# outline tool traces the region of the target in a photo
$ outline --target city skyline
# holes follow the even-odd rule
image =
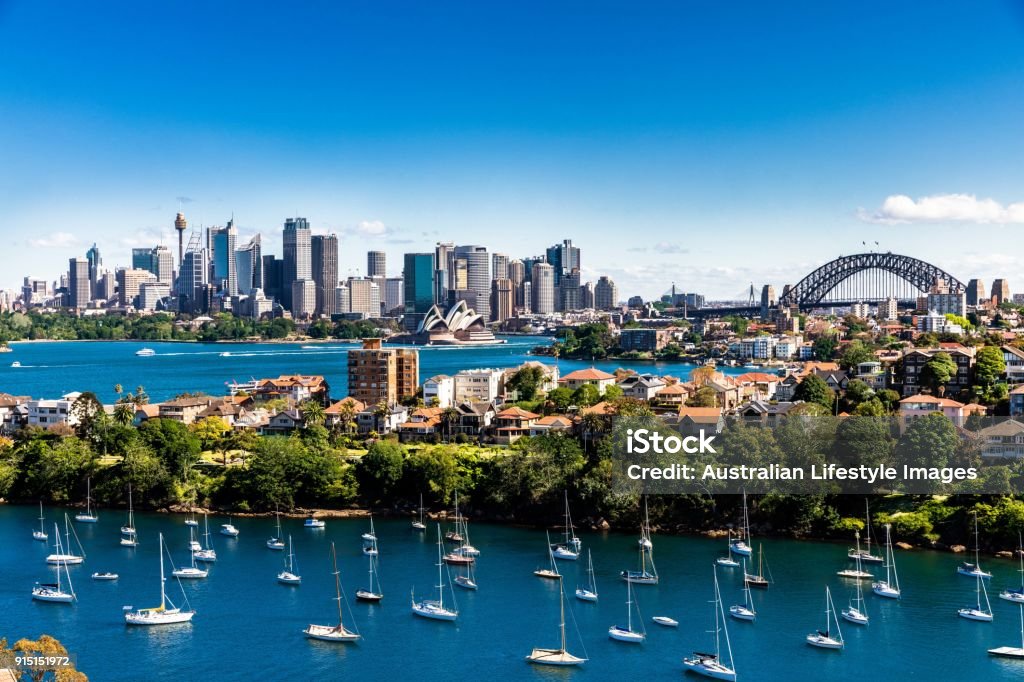
[[[7,37],[0,49],[9,68],[0,78],[4,109],[0,140],[8,161],[0,171],[0,196],[6,205],[0,287],[17,288],[25,274],[54,279],[61,264],[99,242],[109,264],[129,264],[132,247],[174,246],[173,215],[182,209],[193,226],[225,225],[234,213],[241,243],[262,232],[267,253],[280,254],[275,232],[287,216],[306,215],[314,232],[339,234],[339,275],[365,269],[365,252],[382,249],[391,265],[440,241],[486,245],[491,252],[516,253],[523,243],[545,249],[554,235],[573,239],[587,251],[583,280],[609,274],[625,295],[659,296],[675,281],[680,288],[720,299],[737,297],[750,282],[781,287],[836,256],[862,250],[862,242],[937,263],[958,277],[1019,280],[1021,257],[991,244],[1015,240],[1024,220],[1019,163],[1024,144],[1015,133],[1023,98],[1017,85],[1023,16],[1013,3],[985,2],[967,8],[950,3],[930,6],[927,15],[908,7],[746,7],[740,20],[724,8],[652,4],[628,13],[606,6],[544,8],[545,22],[527,21],[534,14],[455,4],[443,15],[415,5],[395,10],[350,5],[282,13],[226,3],[194,17],[198,5],[184,3],[159,16],[112,5],[94,10],[88,42],[82,39],[75,9],[47,3],[9,4],[0,16]],[[270,34],[300,36],[302,53],[249,49],[249,38]],[[187,53],[170,49],[183,39],[193,46]],[[964,239],[980,228],[987,240]],[[20,29],[43,23],[45,34]]]

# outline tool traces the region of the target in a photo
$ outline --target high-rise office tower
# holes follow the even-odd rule
[[[266,255],[262,257],[263,288],[265,295],[283,306],[283,260],[271,255]]]
[[[376,282],[368,278],[349,278],[347,284],[349,301],[348,308],[348,313],[359,313],[369,318],[376,318],[380,317],[381,293],[380,288]]]
[[[437,272],[445,272],[436,268],[435,259],[435,254],[427,253],[408,253],[404,255],[403,284],[404,291],[403,298],[404,310],[403,327],[410,332],[415,332],[423,318],[433,305],[436,289],[434,277]]]
[[[169,248],[163,245],[158,245],[152,250],[151,259],[153,267],[152,271],[156,276],[158,282],[169,286],[173,284],[174,274],[174,262],[173,255]]]
[[[502,322],[514,315],[515,305],[514,287],[511,279],[505,278],[497,278],[492,281],[491,304],[491,319],[496,322]]]
[[[386,254],[382,251],[368,251],[367,256],[367,267],[366,276],[369,278],[386,277]]]
[[[968,284],[966,289],[967,305],[976,306],[983,302],[987,302],[986,291],[984,281],[980,279],[971,279]]]
[[[554,312],[555,308],[554,266],[546,263],[534,263],[531,278],[532,301],[531,310],[537,314],[549,314]]]
[[[261,237],[258,233],[245,245],[236,250],[235,254],[236,268],[236,276],[239,293],[243,295],[250,295],[257,289],[264,290],[263,263],[263,257],[261,251]]]
[[[282,304],[287,310],[292,310],[292,283],[301,280],[312,279],[311,238],[311,232],[308,222],[305,218],[298,217],[286,219],[284,226],[283,237],[283,264],[281,294],[282,298]]]
[[[68,281],[69,299],[68,304],[70,308],[81,309],[86,309],[91,298],[90,292],[89,261],[84,258],[71,258],[69,262]]]
[[[1012,300],[1008,280],[1003,278],[998,278],[993,280],[991,294],[991,298],[994,304],[998,306],[1005,302],[1011,302]]]
[[[397,309],[399,316],[402,312],[404,301],[404,282],[403,277],[389,277],[384,279],[384,284],[382,306],[382,313],[386,316],[390,316]]]
[[[580,289],[580,307],[583,309],[595,309],[594,288],[592,282],[587,281]]]
[[[455,258],[466,261],[466,288],[476,294],[476,312],[482,316],[484,320],[490,319],[490,307],[489,302],[491,285],[490,260],[486,247],[475,245],[465,245],[455,247]]]
[[[311,242],[312,272],[316,288],[316,301],[315,310],[316,314],[329,316],[335,314],[335,290],[338,284],[338,271],[339,243],[336,234],[314,235]]]
[[[494,253],[492,256],[492,269],[491,276],[492,280],[498,279],[509,278],[508,269],[509,259],[508,255],[501,253]]]
[[[313,279],[303,279],[292,282],[291,290],[292,304],[292,314],[294,318],[299,319],[309,318],[315,314],[317,289],[316,284]]]
[[[137,298],[140,293],[142,284],[146,282],[157,282],[156,275],[145,269],[123,268],[117,270],[116,276],[118,288],[119,303],[122,307],[133,306],[137,306]]]
[[[562,244],[557,244],[547,249],[546,254],[546,260],[554,269],[555,285],[557,286],[561,283],[561,279],[564,275],[573,271],[581,269],[581,260],[580,249],[574,246],[571,240],[563,240]]]
[[[102,261],[100,251],[95,243],[87,252],[86,257],[88,263],[90,290],[90,297],[95,299],[98,295],[99,283],[101,277]]]
[[[451,288],[450,283],[451,279],[450,274],[450,262],[454,249],[454,243],[448,242],[437,242],[435,248],[434,258],[435,268],[434,283],[435,289],[434,302],[443,306],[447,300],[447,290]]]
[[[155,274],[156,267],[153,261],[153,249],[148,247],[142,248],[132,248],[132,269],[146,270]]]
[[[206,252],[202,247],[199,239],[194,234],[184,254],[178,278],[177,287],[180,311],[189,314],[198,314],[206,312],[207,308],[206,301],[208,266]]]
[[[526,280],[524,263],[520,260],[513,260],[508,263],[507,270],[508,278],[512,281],[515,299],[515,305],[520,308],[524,306],[523,291],[523,285]]]
[[[596,284],[594,288],[595,308],[598,310],[609,310],[615,308],[618,302],[618,290],[613,280],[606,276],[601,276]]]
[[[559,299],[559,309],[565,312],[569,312],[579,310],[583,308],[580,298],[581,276],[578,268],[564,274],[561,281],[557,288]]]
[[[235,255],[237,238],[237,229],[232,218],[225,227],[213,227],[208,229],[208,250],[211,255],[212,279],[217,290],[231,296],[236,296],[238,292]]]

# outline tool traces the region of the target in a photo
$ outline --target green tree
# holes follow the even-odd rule
[[[817,360],[826,361],[832,358],[838,345],[838,341],[834,333],[827,333],[818,337],[814,342],[812,347],[814,356]]]
[[[854,368],[860,363],[874,361],[875,357],[874,352],[863,342],[859,340],[855,340],[846,345],[841,354],[839,361],[841,367],[848,370]]]
[[[977,351],[975,366],[975,378],[978,384],[988,391],[1004,374],[1007,369],[1002,350],[993,346],[985,346]]]
[[[924,365],[921,370],[920,376],[922,384],[931,389],[936,395],[943,396],[947,384],[957,375],[957,365],[948,353],[938,351]]]
[[[809,374],[798,384],[794,392],[794,400],[800,400],[806,402],[819,404],[830,411],[833,409],[835,397],[833,392],[828,386],[825,380],[815,374]]]
[[[387,499],[402,479],[405,459],[405,450],[401,445],[388,441],[377,441],[371,444],[367,452],[357,463],[355,473],[362,494],[367,501],[373,503]]]
[[[305,421],[308,426],[321,425],[325,422],[326,416],[325,410],[323,406],[319,401],[310,399],[305,401],[301,404],[300,411]]]
[[[534,400],[537,396],[538,391],[544,379],[544,371],[541,367],[534,365],[528,365],[516,371],[509,379],[506,383],[506,388],[510,390],[517,391],[520,400],[529,401]]]

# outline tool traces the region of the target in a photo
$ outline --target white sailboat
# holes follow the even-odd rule
[[[75,521],[83,523],[96,523],[98,520],[98,516],[93,513],[91,506],[91,477],[87,477],[87,492],[86,501],[87,507],[85,512],[81,512],[75,515]]]
[[[455,510],[454,508],[455,527],[445,533],[445,540],[457,543],[461,543],[464,539],[460,532],[460,521],[461,517],[459,512],[458,495],[457,489],[455,492],[454,500]]]
[[[974,621],[991,622],[994,618],[984,579],[980,574],[976,576],[976,605],[972,607],[965,607],[958,610],[958,615],[963,618]],[[982,608],[982,598],[984,598],[984,608]]]
[[[285,560],[285,569],[280,572],[277,576],[277,581],[282,584],[289,585],[299,585],[301,582],[301,577],[296,570],[291,536],[289,534],[288,543],[288,553]]]
[[[856,563],[854,568],[850,569],[844,569],[837,572],[838,576],[859,581],[862,580],[870,580],[875,577],[869,572],[864,571],[860,559],[862,555],[860,547],[860,532],[855,530],[856,548],[854,555]]]
[[[71,603],[77,600],[71,581],[70,574],[67,563],[60,563],[55,565],[56,573],[56,583],[36,583],[31,592],[33,600],[55,603]],[[55,522],[54,527],[55,541],[58,555],[62,553],[59,530]],[[66,578],[67,587],[65,589],[61,579],[61,571],[62,567]]]
[[[369,584],[368,588],[358,590],[355,594],[357,600],[368,602],[378,602],[382,600],[383,595],[379,577],[378,568],[379,557],[375,554],[369,556],[368,560],[369,564]]]
[[[357,631],[351,631],[346,628],[343,621],[342,594],[340,578],[340,573],[337,566],[335,545],[332,541],[331,549],[332,564],[336,587],[336,599],[338,610],[338,625],[324,625],[310,624],[303,631],[307,638],[340,643],[356,642],[362,637]]]
[[[756,612],[753,605],[750,584],[745,579],[743,588],[744,598],[744,603],[740,605],[732,605],[729,609],[729,615],[735,619],[753,622],[756,618]],[[743,570],[745,576],[746,574],[746,559],[744,556],[743,561]]]
[[[824,649],[839,650],[844,649],[844,642],[832,599],[830,589],[826,586],[826,622],[824,631],[820,630],[806,636],[806,641],[809,645]],[[835,627],[835,632],[833,633],[832,629],[833,622]]]
[[[126,524],[120,527],[121,536],[119,542],[120,546],[131,547],[138,547],[138,539],[134,519],[132,492],[130,484],[128,490],[128,508]]]
[[[418,518],[412,522],[411,527],[413,530],[420,531],[426,531],[426,526],[424,522],[424,515],[423,498],[422,493],[419,496]]]
[[[639,611],[639,607],[637,603],[638,620],[640,624],[640,628],[637,632],[632,629],[632,616],[633,608],[636,603],[634,600],[632,592],[632,583],[627,581],[627,598],[626,602],[627,610],[627,626],[624,628],[618,625],[614,625],[608,629],[609,638],[619,641],[630,643],[642,643],[646,637],[646,633],[643,627],[643,621]]]
[[[46,563],[51,564],[65,564],[72,565],[83,564],[85,557],[85,552],[70,521],[67,513],[65,513],[65,543],[61,546],[58,536],[56,544],[57,550],[54,554],[47,555],[46,559]],[[76,554],[72,553],[70,540],[72,536],[75,538],[80,554]]]
[[[647,501],[646,494],[644,497],[644,519],[641,528],[641,537],[638,542],[642,550],[647,551],[652,551],[653,545],[651,534]]]
[[[186,518],[184,522],[186,526],[193,527],[198,527],[198,522],[195,516],[194,511],[190,511]]]
[[[159,606],[150,608],[133,610],[131,606],[124,606],[124,616],[126,624],[145,626],[163,625],[190,622],[195,614],[194,610],[189,609],[183,610],[175,606],[167,596],[165,587],[164,554],[166,550],[162,532],[159,536],[160,558],[160,583],[161,601]],[[183,597],[187,607],[187,599],[182,588]]]
[[[854,598],[845,609],[841,612],[844,619],[852,623],[859,625],[868,625],[869,621],[869,617],[866,611],[866,605],[863,596],[861,581],[857,580],[855,584]],[[862,567],[862,555],[859,551],[855,556],[855,566],[859,572]],[[859,533],[858,535],[858,546],[859,544]]]
[[[978,527],[977,512],[974,512],[974,527],[975,545],[974,549],[975,559],[975,563],[966,562],[962,562],[957,569],[958,574],[970,577],[976,577],[987,580],[991,578],[992,574],[983,570],[980,565],[980,537]]]
[[[550,537],[548,534],[547,543],[548,554],[549,556],[550,568],[538,568],[533,572],[535,576],[547,579],[561,580],[561,574],[559,573],[557,565],[554,559],[550,541]]]
[[[220,530],[220,534],[229,537],[233,538],[237,538],[240,533],[238,529],[232,524],[229,515],[229,522],[221,525]]]
[[[469,564],[461,567],[458,573],[454,579],[454,585],[467,590],[478,590],[479,586],[476,580],[474,568],[473,564]]]
[[[208,571],[197,567],[196,564],[196,551],[190,548],[190,566],[186,566],[179,568],[175,568],[172,556],[171,558],[172,576],[179,579],[205,579],[208,575]]]
[[[1018,542],[1019,544],[1017,552],[1020,562],[1021,586],[1018,588],[1008,588],[1000,592],[999,597],[1004,600],[1020,604],[1024,604],[1024,543],[1019,532]]]
[[[553,551],[553,555],[555,559],[564,560],[570,560],[574,561],[578,559],[580,550],[582,544],[580,539],[575,534],[571,519],[570,510],[567,495],[567,490],[564,493],[565,500],[564,523],[564,538],[563,542],[557,545]]]
[[[589,584],[585,587],[577,587],[575,594],[577,599],[584,601],[594,602],[598,601],[598,595],[594,573],[591,553],[588,548],[588,564],[587,573],[589,577]]]
[[[458,616],[457,606],[453,608],[445,607],[443,598],[445,585],[442,576],[442,569],[445,565],[442,559],[442,544],[440,524],[437,524],[437,532],[438,560],[437,564],[438,572],[438,582],[437,587],[439,597],[435,600],[423,600],[418,603],[415,599],[415,595],[413,591],[411,607],[413,614],[425,618],[447,621],[455,621]]]
[[[370,531],[362,534],[362,552],[365,556],[374,557],[378,556],[379,552],[377,544],[377,537],[375,533],[372,515],[370,518]]]
[[[453,550],[450,554],[456,556],[467,558],[474,558],[480,556],[481,551],[471,544],[468,527],[468,517],[456,515],[456,536],[460,538],[458,547]],[[474,562],[454,562],[449,560],[448,563],[466,563],[470,564]]]
[[[727,532],[727,549],[725,555],[716,558],[716,564],[720,566],[731,568],[740,567],[740,562],[736,561],[731,555],[731,549],[733,544],[732,539],[732,535],[731,530]]]
[[[587,662],[587,657],[578,657],[568,652],[566,644],[565,597],[561,582],[559,584],[559,594],[560,616],[559,626],[560,634],[560,648],[556,649],[548,648],[533,648],[530,654],[526,656],[526,661],[533,664],[556,666],[576,666]]]
[[[770,586],[770,582],[769,578],[765,576],[764,565],[764,559],[763,544],[760,544],[758,554],[758,571],[755,575],[744,570],[744,583],[746,586],[766,589]]]
[[[653,585],[658,584],[659,578],[654,563],[652,550],[648,550],[641,544],[639,550],[639,570],[632,571],[626,570],[620,573],[621,578],[626,581],[635,584]],[[650,564],[650,568],[648,571],[648,559]]]
[[[874,594],[884,598],[901,599],[901,593],[891,538],[891,524],[885,524],[886,536],[886,548],[885,563],[886,575],[885,580],[880,580],[872,583],[872,587]]]
[[[743,527],[740,536],[733,541],[730,546],[730,551],[735,554],[748,557],[752,555],[752,548],[750,536],[750,528],[746,493],[744,488],[743,493]]]
[[[276,530],[275,535],[266,541],[267,548],[276,551],[283,551],[285,548],[281,526],[279,510],[275,509]]]
[[[189,543],[188,547],[190,552],[198,552],[203,549],[202,544],[197,541],[195,533],[195,529],[193,527],[189,527]]]
[[[321,530],[325,529],[325,521],[316,518],[311,514],[304,522],[304,527],[310,529],[317,530]]]
[[[217,561],[217,555],[211,544],[207,513],[204,511],[204,536],[205,544],[201,550],[195,551],[193,555],[196,561],[212,563]]]
[[[694,652],[690,657],[684,658],[683,663],[687,671],[709,678],[735,682],[737,675],[733,658],[726,620],[724,614],[719,585],[717,578],[717,568],[714,572],[714,631],[715,649],[714,653],[702,652]],[[721,640],[724,632],[726,660],[722,659]]]
[[[1021,646],[1017,647],[1003,646],[989,649],[988,653],[993,656],[1016,659],[1024,659],[1024,603],[1019,603],[1020,617],[1020,624]]]
[[[48,540],[48,535],[45,530],[45,518],[43,512],[43,507],[41,499],[39,505],[40,511],[40,515],[38,519],[40,522],[40,529],[33,531],[32,536],[34,540],[45,542]]]
[[[369,518],[370,526],[369,531],[362,534],[361,539],[365,542],[375,542],[377,539],[375,533],[373,519],[371,514]]]
[[[883,563],[884,559],[877,555],[871,553],[872,538],[871,529],[871,522],[869,500],[865,497],[866,517],[865,533],[866,545],[866,549],[862,550],[859,546],[856,549],[852,548],[848,550],[848,557],[851,561],[859,558],[862,563]]]

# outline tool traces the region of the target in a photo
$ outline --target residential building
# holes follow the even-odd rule
[[[555,311],[555,281],[554,268],[548,263],[535,263],[533,267],[531,277],[532,304],[531,309],[533,313],[543,315],[550,314]]]
[[[1024,384],[1022,384],[1010,391],[1009,398],[1009,413],[1011,417],[1017,417],[1024,416]]]
[[[599,393],[603,395],[607,388],[615,384],[616,378],[614,375],[595,368],[577,370],[566,375],[560,379],[559,383],[564,386],[574,391],[579,388],[585,385],[593,385],[597,388]]]
[[[554,432],[571,432],[576,425],[571,418],[563,415],[550,415],[541,418],[533,422],[530,428],[530,436],[534,437]]]
[[[194,423],[202,412],[213,402],[213,398],[206,396],[189,396],[175,399],[159,404],[158,409],[159,418],[177,421],[187,425]]]
[[[981,453],[984,459],[1014,459],[1018,460],[1024,458],[1024,423],[1010,419],[1008,420],[1000,420],[996,423],[979,430],[977,435],[982,440]]]
[[[423,384],[423,398],[424,404],[430,407],[436,406],[442,408],[447,408],[452,406],[455,401],[455,381],[453,377],[446,375],[436,375],[426,380]]]
[[[944,388],[945,395],[955,395],[972,384],[976,350],[971,347],[965,347],[958,344],[944,344],[937,348],[916,348],[905,351],[899,363],[898,371],[902,382],[902,396],[911,396],[919,392],[923,387],[920,380],[920,374],[925,364],[936,354],[940,352],[948,354],[957,366],[957,371]]]
[[[1007,279],[1000,278],[993,280],[991,295],[991,299],[994,304],[998,306],[1005,302],[1011,302],[1012,300],[1009,284]]]
[[[532,425],[541,418],[541,415],[533,413],[516,406],[510,406],[495,414],[492,423],[496,443],[502,444],[510,444],[522,437],[530,435]]]
[[[898,302],[896,298],[891,297],[879,302],[876,317],[876,319],[884,321],[895,321],[898,317]]]
[[[619,297],[617,287],[614,282],[608,276],[601,276],[596,284],[594,288],[594,307],[598,310],[610,310],[617,307]]]
[[[951,314],[959,316],[964,316],[967,311],[966,294],[962,293],[930,293],[926,295],[927,306],[927,310],[942,315]]]
[[[26,402],[27,411],[26,422],[28,426],[47,428],[57,424],[65,424],[72,427],[78,425],[78,419],[72,412],[72,406],[81,394],[80,392],[71,392],[57,399],[33,399]]]
[[[264,400],[284,399],[295,405],[311,400],[315,401],[325,406],[330,405],[330,388],[325,378],[319,375],[282,375],[276,378],[266,378],[258,381],[252,394]]]
[[[966,301],[969,306],[977,306],[988,302],[984,281],[980,279],[970,279],[966,289]]]
[[[1024,350],[1013,346],[1006,345],[1001,348],[1003,354],[1003,358],[1006,366],[1005,375],[1008,383],[1013,384],[1024,383]]]
[[[336,303],[335,290],[338,285],[338,270],[339,244],[337,234],[325,234],[311,236],[311,257],[312,277],[315,287],[315,315],[320,316],[330,316],[336,313]]]
[[[367,405],[349,396],[330,405],[325,411],[325,426],[332,429],[336,428],[346,433],[354,428],[356,415],[366,409]]]
[[[459,403],[467,401],[476,402],[499,402],[504,392],[504,370],[498,369],[465,369],[454,375],[454,402]]]
[[[857,302],[851,305],[850,312],[851,315],[858,318],[867,319],[870,313],[870,308],[869,304],[862,302]]]
[[[618,387],[623,390],[623,396],[644,401],[652,401],[657,397],[658,393],[666,388],[666,383],[660,377],[650,374],[642,374],[644,375],[633,374],[622,379],[617,382]]]
[[[282,305],[289,311],[293,310],[292,295],[292,282],[312,279],[311,231],[308,222],[305,218],[298,217],[287,219],[284,224],[283,237],[283,258],[281,292],[282,298]]]
[[[382,348],[382,339],[365,339],[361,349],[350,350],[348,354],[348,383],[350,396],[372,407],[383,401],[388,404],[396,403],[403,399],[417,396],[419,383],[418,372],[418,350],[403,348]]]
[[[677,428],[683,436],[694,435],[699,435],[702,431],[706,434],[718,434],[724,429],[725,423],[723,409],[718,407],[684,407],[680,408],[678,413]]]

